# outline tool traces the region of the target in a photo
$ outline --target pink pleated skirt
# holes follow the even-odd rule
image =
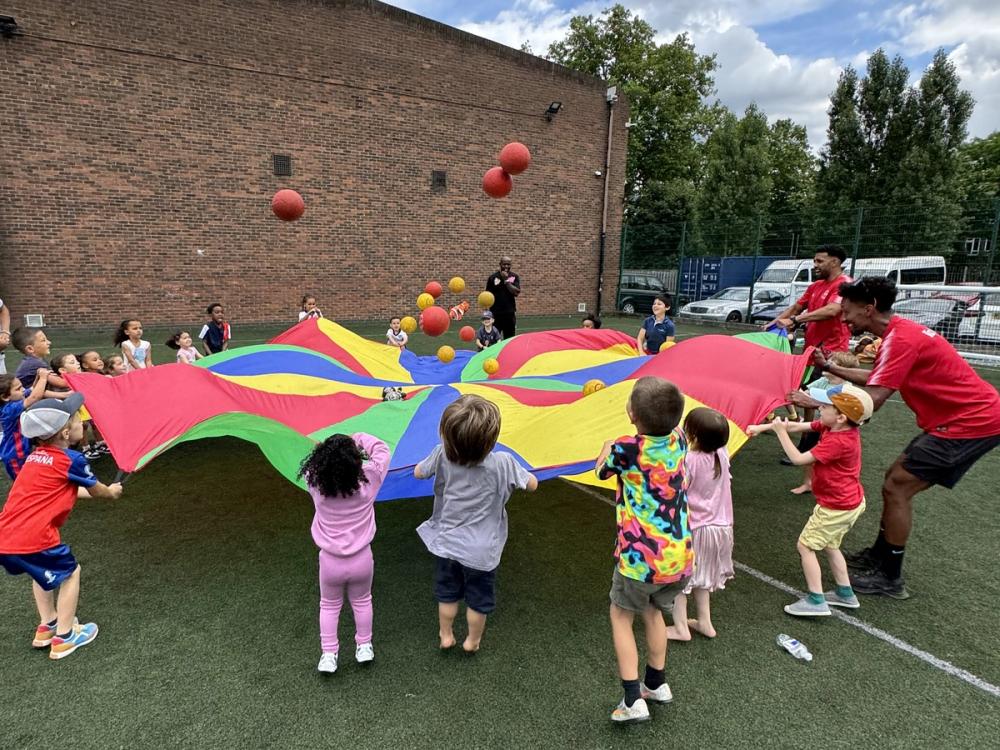
[[[692,530],[694,557],[694,572],[684,591],[685,594],[690,594],[693,589],[705,589],[711,592],[724,589],[726,581],[735,577],[732,559],[733,541],[733,526],[703,526]]]

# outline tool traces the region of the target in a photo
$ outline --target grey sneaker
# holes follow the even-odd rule
[[[643,683],[640,684],[640,688],[641,698],[646,701],[661,704],[666,704],[671,702],[673,698],[672,693],[667,683],[665,682],[655,690],[651,690]]]
[[[849,597],[842,597],[835,591],[829,591],[824,593],[824,598],[828,605],[850,609],[855,609],[860,607],[860,603],[856,596],[852,593]]]
[[[374,651],[371,643],[357,645],[356,652],[356,660],[359,664],[374,661]]]
[[[323,653],[317,667],[319,672],[330,674],[335,673],[337,669],[338,653]]]
[[[613,711],[611,715],[612,722],[619,723],[632,723],[645,721],[649,720],[650,716],[646,701],[641,698],[637,699],[631,707],[625,706],[624,697],[619,704]]]
[[[813,604],[806,598],[801,598],[797,602],[784,606],[784,611],[789,614],[794,616],[807,617],[830,616],[831,612],[829,606],[825,601],[820,604]]]

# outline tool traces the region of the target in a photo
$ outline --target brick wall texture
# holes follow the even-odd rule
[[[206,303],[221,300],[233,322],[294,320],[303,291],[315,292],[327,317],[364,320],[413,311],[425,281],[463,275],[478,292],[502,254],[510,254],[523,279],[521,314],[568,313],[596,305],[603,182],[593,173],[604,168],[609,112],[603,82],[378,2],[355,0],[73,0],[7,0],[0,11],[15,16],[23,35],[0,42],[0,293],[18,322],[25,313],[44,313],[47,325],[110,325],[133,315],[149,326],[200,320]],[[618,271],[628,108],[623,100],[614,109],[603,308],[612,307]],[[531,148],[534,161],[506,199],[491,199],[481,191],[480,180],[504,143],[519,139]],[[301,192],[308,207],[301,221],[282,223],[269,211],[272,193],[285,186]],[[293,176],[274,176],[272,154],[291,155]],[[447,190],[432,191],[431,170],[447,171]],[[562,101],[564,110],[548,123],[543,114],[550,101]]]

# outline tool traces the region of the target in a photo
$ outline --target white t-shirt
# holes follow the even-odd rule
[[[405,331],[400,330],[399,333],[394,333],[391,328],[386,331],[387,344],[401,347],[406,345],[408,341],[408,336]]]
[[[311,313],[304,310],[300,311],[298,318],[299,322],[300,322],[308,317],[319,318],[323,317],[322,313],[318,309],[314,309]]]
[[[123,353],[127,350],[135,360],[136,366],[132,366],[127,357],[124,358],[124,365],[126,373],[135,369],[145,369],[147,366],[147,361],[151,346],[148,341],[141,340],[138,346],[133,345],[129,338],[122,342]]]

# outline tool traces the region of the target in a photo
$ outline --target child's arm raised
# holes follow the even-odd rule
[[[810,451],[804,453],[800,452],[791,439],[788,428],[791,426],[800,426],[804,423],[789,423],[784,420],[775,420],[771,426],[787,456],[794,465],[801,466],[813,464],[815,459]],[[807,431],[800,429],[795,432],[800,432]]]
[[[424,479],[433,476],[436,472],[437,467],[442,451],[440,443],[433,450],[430,455],[423,460],[414,467],[414,476],[418,479]]]
[[[785,425],[786,433],[795,434],[812,431],[811,423],[807,422],[796,422],[776,419],[775,422],[768,424],[751,425],[747,429],[747,434],[752,437],[768,431],[773,431],[778,432],[774,428],[774,424],[781,420]]]
[[[46,396],[46,391],[45,387],[50,370],[44,368],[39,368],[36,373],[36,378],[29,395],[24,398],[23,408],[28,408],[33,404]]]

